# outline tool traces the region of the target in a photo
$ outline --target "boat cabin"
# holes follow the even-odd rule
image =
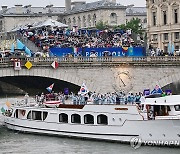
[[[175,118],[179,119],[180,117],[180,96],[178,95],[169,95],[171,96],[159,97],[155,97],[145,98],[145,102],[142,103],[142,110],[147,113],[147,118],[148,120],[163,119],[174,119]]]

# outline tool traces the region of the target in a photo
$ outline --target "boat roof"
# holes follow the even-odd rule
[[[150,105],[170,105],[168,106],[176,105],[180,105],[180,95],[170,95],[162,97],[149,98],[145,98],[145,101],[141,104]]]

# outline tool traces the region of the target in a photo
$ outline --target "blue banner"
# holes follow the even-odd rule
[[[99,57],[104,56],[122,57],[125,56],[137,57],[146,56],[145,51],[143,47],[116,47],[112,48],[78,48],[78,51],[77,48],[50,48],[50,50],[53,55],[58,57],[72,55],[74,56],[75,55],[88,56],[88,57],[92,54],[94,54]]]

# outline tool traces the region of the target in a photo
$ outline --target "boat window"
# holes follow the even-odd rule
[[[43,112],[43,121],[47,118],[48,112]]]
[[[15,113],[14,114],[15,119],[16,118],[20,118],[20,119],[24,117],[26,113],[26,110],[16,109]]]
[[[30,115],[32,115],[30,110],[27,115],[27,119],[32,119],[32,116]]]
[[[80,115],[76,114],[72,114],[71,117],[71,122],[74,123],[81,123],[81,119]]]
[[[18,118],[18,109],[16,109],[15,113],[14,117],[15,115],[15,118]]]
[[[35,120],[42,120],[41,113],[41,111],[32,111],[32,119]]]
[[[167,106],[167,111],[171,111],[171,110],[170,106]]]
[[[84,116],[84,123],[87,124],[94,124],[94,119],[93,115],[87,114],[85,115]]]
[[[102,115],[98,115],[97,118],[97,123],[99,124],[103,124],[107,125],[108,123],[108,119],[106,115],[100,114]]]
[[[62,114],[59,114],[59,122],[68,123],[68,115],[64,113],[60,113]]]
[[[180,105],[176,105],[174,106],[176,111],[180,111]]]

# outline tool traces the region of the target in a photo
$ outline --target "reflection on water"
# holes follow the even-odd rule
[[[0,153],[5,153],[22,154],[26,153],[30,154],[34,154],[38,153],[42,154],[46,153],[61,154],[59,153],[66,154],[121,154],[153,154],[151,153],[158,154],[167,154],[171,153],[175,154],[179,154],[179,149],[160,147],[140,147],[140,148],[136,150],[130,147],[130,145],[126,144],[115,143],[111,143],[99,141],[92,141],[76,139],[66,138],[47,136],[19,133],[20,132],[11,131],[2,126],[0,126]],[[12,98],[8,98],[8,102],[14,103],[14,102],[22,99],[22,97],[21,97],[17,99]],[[0,99],[0,106],[1,106],[7,101],[6,97],[5,99]]]

